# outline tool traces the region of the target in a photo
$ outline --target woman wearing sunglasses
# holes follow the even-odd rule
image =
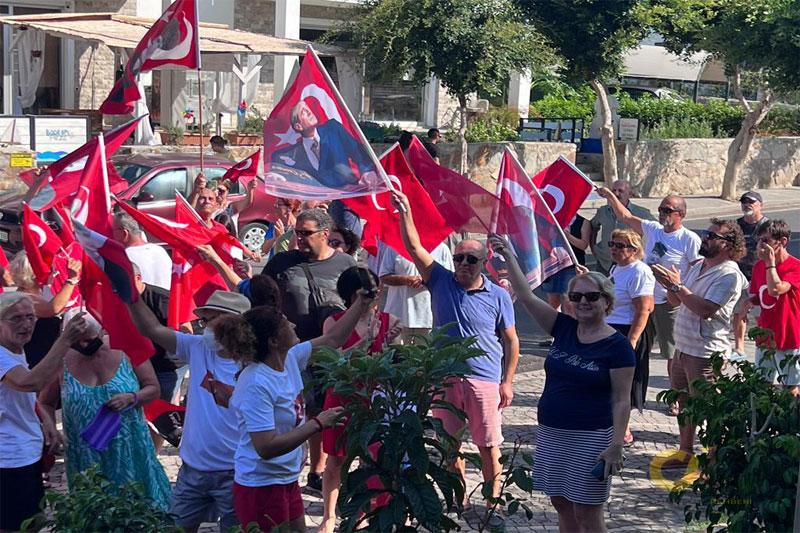
[[[626,336],[634,349],[636,360],[636,365],[631,396],[631,405],[642,411],[649,380],[649,357],[651,346],[651,340],[646,329],[649,316],[654,307],[655,278],[650,268],[641,260],[644,256],[641,236],[630,230],[614,230],[608,245],[614,265],[610,271],[610,278],[614,285],[615,305],[613,310],[606,320],[615,329]],[[630,446],[633,442],[633,436],[628,426],[624,440],[625,446]]]
[[[545,361],[546,382],[538,407],[538,427],[534,471],[535,487],[548,495],[558,514],[560,531],[605,531],[603,506],[610,493],[610,476],[619,473],[623,466],[623,443],[630,412],[630,397],[635,365],[634,351],[629,340],[605,322],[614,307],[614,287],[604,275],[579,268],[579,274],[569,282],[568,293],[575,318],[556,311],[532,292],[507,242],[502,237],[490,236],[492,249],[504,257],[509,269],[510,280],[519,301],[542,328],[554,337],[553,346]]]

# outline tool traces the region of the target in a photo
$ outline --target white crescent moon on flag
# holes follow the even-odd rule
[[[509,180],[505,180],[503,186],[503,187],[508,193],[514,205],[518,205],[526,207],[532,211],[533,211],[533,206],[528,192],[517,182]]]
[[[238,164],[233,168],[236,170],[246,170],[251,167],[252,163],[252,159],[251,158],[247,158],[246,160]]]
[[[342,119],[340,115],[337,107],[334,101],[324,89],[315,84],[311,84],[304,87],[300,96],[301,101],[310,96],[318,100],[328,119],[332,119],[342,123]]]
[[[90,192],[86,186],[81,186],[75,197],[71,210],[71,214],[73,218],[82,224],[85,223],[88,216],[88,206],[87,204]],[[84,190],[86,194],[82,194]]]
[[[555,203],[552,209],[553,214],[558,213],[563,206],[565,201],[565,195],[561,189],[551,184],[546,185],[541,191],[550,195],[555,201]]]
[[[37,246],[40,248],[44,245],[47,239],[44,230],[40,227],[34,224],[30,224],[29,227],[30,230],[37,235],[39,241]]]
[[[391,183],[393,183],[398,190],[402,191],[402,185],[398,177],[394,175],[388,175],[387,177]],[[386,211],[389,209],[380,206],[377,201],[376,195],[374,192],[371,196],[372,201],[376,209],[380,211]],[[394,212],[397,213],[397,211],[395,208]]]
[[[766,305],[764,302],[764,292],[768,290],[768,286],[765,284],[766,285],[762,285],[759,289],[759,300],[761,304],[762,309],[771,309],[775,307],[777,303],[777,301],[771,305]]]
[[[57,177],[64,173],[69,172],[73,172],[83,170],[88,160],[88,155],[78,159],[71,163],[60,172],[56,177]]]
[[[169,50],[158,49],[152,53],[152,54],[147,60],[167,61],[172,60],[179,60],[184,58],[190,53],[194,35],[192,24],[185,17],[183,21],[186,29],[186,36],[177,46]]]

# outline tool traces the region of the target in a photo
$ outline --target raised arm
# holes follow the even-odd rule
[[[258,179],[254,177],[247,185],[247,189],[246,194],[244,198],[230,204],[234,214],[240,213],[249,207],[254,203],[255,189],[258,183]]]
[[[414,223],[408,198],[401,192],[395,190],[392,194],[392,203],[398,211],[400,220],[400,227],[404,245],[421,276],[424,281],[428,282],[434,265],[434,260],[430,253],[422,246],[417,229]]]
[[[83,318],[86,313],[80,313],[69,321],[66,327],[45,356],[34,368],[29,370],[21,365],[11,368],[2,378],[3,384],[15,390],[22,392],[39,392],[56,376],[58,372],[62,371],[64,358],[71,345],[81,338],[87,326],[86,320]]]
[[[37,317],[42,318],[48,318],[56,316],[62,312],[72,297],[76,286],[80,279],[81,267],[82,265],[80,261],[71,258],[68,260],[67,269],[68,279],[52,299],[48,300],[38,298],[34,300],[34,307]]]
[[[218,255],[211,245],[199,245],[196,250],[201,257],[212,264],[217,270],[225,281],[229,291],[236,291],[238,285],[242,280]]]
[[[361,289],[357,300],[339,319],[331,324],[326,321],[328,327],[321,336],[310,340],[313,347],[322,346],[326,346],[337,349],[341,347],[346,341],[356,326],[359,319],[371,304],[374,298],[369,299],[365,298],[365,291]]]
[[[777,298],[783,294],[788,293],[792,288],[792,283],[782,280],[777,272],[775,252],[772,247],[763,242],[759,242],[757,249],[758,258],[765,261],[767,287],[767,291],[772,298]]]
[[[602,187],[597,189],[597,193],[608,201],[608,205],[612,208],[617,218],[628,226],[640,235],[643,235],[642,219],[633,215],[628,208],[623,205],[612,191],[604,187]]]
[[[157,318],[140,298],[133,304],[128,304],[128,307],[132,321],[141,334],[148,339],[164,348],[168,353],[175,353],[177,348],[177,335],[175,331],[160,324]]]
[[[493,251],[503,256],[508,267],[510,281],[517,299],[545,332],[550,334],[557,318],[558,314],[549,304],[535,295],[531,290],[527,280],[520,268],[505,239],[493,234],[489,238]]]
[[[193,207],[191,208],[195,208],[201,191],[205,188],[206,182],[204,176],[202,172],[200,172],[195,179],[194,183],[194,187],[186,201]]]

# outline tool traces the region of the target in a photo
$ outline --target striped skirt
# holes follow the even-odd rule
[[[602,505],[607,501],[610,489],[610,478],[601,482],[590,474],[597,462],[597,457],[611,444],[613,428],[593,430],[571,430],[554,428],[539,424],[538,429],[534,465],[534,488],[543,491],[549,496],[561,496],[574,503],[589,505]]]

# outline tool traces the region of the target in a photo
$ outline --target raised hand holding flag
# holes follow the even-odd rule
[[[594,184],[576,167],[568,160],[561,155],[556,161],[530,179],[539,191],[562,228],[566,228],[572,221],[583,203],[594,188]]]
[[[52,271],[53,263],[56,256],[62,249],[62,242],[56,234],[26,203],[23,209],[22,238],[23,247],[27,255],[30,266],[39,285],[47,284]]]
[[[243,177],[253,177],[257,175],[261,152],[261,148],[254,153],[227,170],[223,176],[223,180],[229,180],[232,182],[236,182]]]

